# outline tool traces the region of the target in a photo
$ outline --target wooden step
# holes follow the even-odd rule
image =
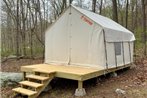
[[[32,91],[24,88],[19,87],[17,88],[12,89],[12,91],[23,94],[24,95],[31,96],[37,94],[37,92],[36,91]]]
[[[18,83],[20,83],[20,84],[32,87],[37,88],[43,86],[43,84],[33,82],[27,81],[22,81]]]
[[[39,80],[43,81],[49,79],[49,77],[40,76],[36,75],[29,75],[27,76],[26,77],[26,78]]]
[[[32,71],[36,72],[48,74],[52,74],[56,72],[54,71],[50,71],[43,69],[35,69]]]

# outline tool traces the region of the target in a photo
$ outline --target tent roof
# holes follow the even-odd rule
[[[96,23],[101,26],[102,26],[102,27],[105,31],[106,33],[110,33],[114,31],[119,32],[120,33],[119,34],[118,34],[116,34],[124,38],[121,38],[120,41],[134,41],[135,39],[135,38],[132,32],[122,26],[114,21],[108,18],[92,12],[90,11],[85,10],[78,7],[76,7],[72,5],[70,6],[72,7],[89,18]],[[110,34],[107,35],[109,36],[105,35],[110,38],[107,38],[110,42],[112,38],[111,39]],[[124,35],[127,34],[125,35],[129,38],[127,38],[126,39]],[[122,34],[120,34],[121,33],[125,33],[123,34],[123,36],[122,35]]]

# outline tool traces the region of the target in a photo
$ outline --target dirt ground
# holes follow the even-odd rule
[[[111,74],[104,75],[94,79],[89,80],[84,82],[84,87],[87,93],[87,95],[83,97],[76,97],[74,96],[74,92],[77,87],[77,81],[70,80],[64,79],[54,79],[51,84],[52,88],[51,90],[41,93],[41,95],[37,98],[147,98],[147,58],[145,59],[140,59],[136,61],[136,66],[130,69],[124,69],[117,72],[118,74],[118,76],[116,77],[112,77]],[[23,59],[19,60],[9,60],[1,64],[1,71],[6,72],[20,72],[20,66],[23,65],[43,63],[41,59],[32,60],[26,59]],[[1,90],[2,98],[13,98],[14,93],[10,90],[13,88],[17,86],[9,87],[11,86],[7,87],[2,87]],[[120,89],[124,90],[126,93],[125,95],[117,95],[115,91],[117,88]]]

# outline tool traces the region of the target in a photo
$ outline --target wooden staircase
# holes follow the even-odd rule
[[[26,76],[24,81],[19,82],[21,86],[22,87],[19,87],[12,89],[14,92],[20,94],[28,96],[28,98],[37,98],[37,95],[38,97],[40,93],[41,93],[54,77],[55,72],[54,71],[50,72],[49,72],[45,70],[36,69],[32,72],[34,72],[34,74],[28,75]]]

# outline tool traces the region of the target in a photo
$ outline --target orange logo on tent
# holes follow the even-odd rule
[[[85,16],[81,16],[81,19],[90,25],[92,25],[93,24],[91,20],[90,20],[86,17]]]

